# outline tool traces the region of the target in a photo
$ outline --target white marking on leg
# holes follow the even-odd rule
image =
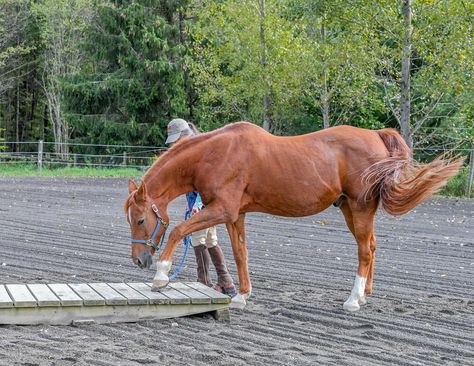
[[[153,280],[153,287],[156,288],[162,288],[166,286],[169,282],[169,279],[168,274],[171,268],[171,261],[157,261],[156,265],[157,271]]]
[[[252,292],[252,288],[250,285],[250,288],[248,292],[244,294],[241,295],[243,296],[245,300],[248,300],[251,296]]]
[[[171,261],[158,261],[156,265],[157,271],[155,276],[154,279],[159,279],[163,278],[168,277],[167,275],[171,268]]]
[[[356,275],[353,288],[352,289],[351,294],[344,304],[343,306],[344,310],[351,311],[351,312],[360,310],[360,305],[365,305],[366,303],[365,295],[364,294],[366,282],[367,278]]]
[[[239,293],[233,297],[229,306],[231,307],[229,308],[240,309],[244,309],[247,303],[245,297],[245,295],[242,295]]]

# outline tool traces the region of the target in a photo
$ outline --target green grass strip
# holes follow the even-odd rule
[[[106,168],[82,167],[69,167],[53,168],[43,167],[40,172],[37,167],[33,165],[20,165],[0,164],[0,176],[31,176],[54,177],[141,177],[144,173],[141,169],[120,167]]]

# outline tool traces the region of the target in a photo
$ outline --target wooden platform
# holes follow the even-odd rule
[[[200,283],[172,283],[161,292],[152,292],[149,283],[110,283],[66,284],[14,284],[0,285],[0,324],[33,325],[41,324],[62,325],[86,323],[112,323],[171,318],[211,312],[218,317],[228,318],[230,298]]]

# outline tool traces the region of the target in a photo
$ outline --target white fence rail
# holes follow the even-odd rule
[[[51,142],[45,142],[41,141],[17,142],[0,142],[0,165],[5,164],[36,164],[40,170],[44,166],[52,167],[56,166],[91,167],[130,167],[144,169],[150,166],[157,157],[167,149],[166,147],[150,146],[116,145],[72,143],[62,144]],[[57,145],[64,145],[62,151],[66,150],[68,152],[58,152]]]

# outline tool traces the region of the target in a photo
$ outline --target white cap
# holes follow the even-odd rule
[[[167,127],[167,132],[168,136],[166,142],[166,144],[168,144],[176,142],[180,137],[184,135],[188,135],[190,136],[194,135],[187,122],[183,119],[178,118],[171,121],[170,121]]]

